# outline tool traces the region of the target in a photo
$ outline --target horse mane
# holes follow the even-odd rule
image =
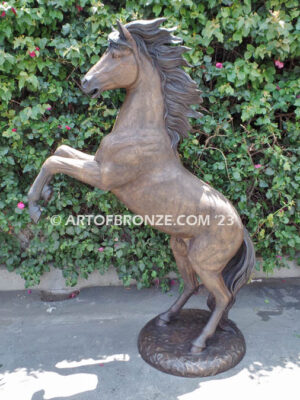
[[[182,39],[171,34],[177,27],[169,29],[160,27],[161,24],[166,21],[166,17],[152,20],[139,20],[128,23],[125,26],[131,34],[136,42],[139,50],[148,57],[150,56],[160,75],[162,91],[164,98],[164,116],[166,128],[171,140],[172,148],[176,149],[181,138],[188,136],[188,132],[191,128],[188,117],[197,118],[201,117],[201,114],[190,107],[191,105],[201,103],[202,99],[196,83],[182,68],[184,66],[190,66],[182,56],[189,48],[178,44],[182,43]],[[170,46],[173,44],[178,46]]]

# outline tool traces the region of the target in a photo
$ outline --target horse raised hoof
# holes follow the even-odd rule
[[[31,203],[30,205],[29,203],[29,213],[30,217],[34,223],[38,223],[39,220],[41,215],[41,211],[40,206],[35,203]]]
[[[41,195],[42,199],[44,200],[45,204],[47,204],[51,198],[53,193],[53,190],[51,186],[47,184],[46,184],[43,189]]]

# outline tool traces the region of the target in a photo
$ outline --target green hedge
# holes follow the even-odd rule
[[[183,162],[187,168],[225,194],[236,206],[255,243],[257,251],[264,258],[263,267],[266,272],[285,265],[288,257],[294,257],[299,241],[296,228],[296,194],[299,189],[299,165],[296,151],[299,134],[300,98],[300,13],[298,0],[251,1],[177,0],[104,1],[72,0],[18,0],[0,4],[0,133],[1,193],[0,198],[0,235],[1,247],[0,262],[23,276],[27,286],[36,284],[51,264],[62,270],[68,285],[75,285],[79,276],[87,277],[94,269],[102,273],[113,264],[126,285],[133,278],[137,279],[139,287],[148,286],[154,281],[167,290],[169,282],[162,277],[176,266],[168,244],[168,237],[148,227],[90,226],[51,225],[49,217],[58,213],[65,222],[69,214],[120,214],[128,211],[112,194],[91,188],[63,175],[56,176],[53,181],[54,195],[37,226],[31,224],[27,209],[27,193],[43,162],[63,143],[90,153],[95,152],[103,136],[110,132],[118,110],[124,99],[124,91],[105,92],[100,100],[90,100],[78,88],[80,79],[98,59],[107,46],[107,36],[118,18],[125,22],[136,19],[164,16],[168,18],[166,26],[178,25],[178,33],[192,50],[185,56],[194,67],[188,70],[203,92],[203,118],[193,122],[193,131],[180,147]],[[19,202],[26,204],[24,210],[17,207]]]

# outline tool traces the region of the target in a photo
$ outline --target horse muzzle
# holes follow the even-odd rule
[[[81,89],[85,94],[89,95],[93,98],[98,98],[101,93],[101,88],[97,86],[100,86],[92,83],[92,77],[84,77],[81,81]]]

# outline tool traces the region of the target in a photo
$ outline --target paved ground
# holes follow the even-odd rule
[[[177,400],[215,399],[219,396],[225,399],[280,399],[284,396],[290,400],[299,399],[300,363],[300,279],[252,283],[242,290],[230,315],[245,335],[247,346],[247,354],[238,366],[227,372],[211,378],[180,378],[162,373],[152,368],[142,360],[138,353],[136,343],[138,333],[145,323],[170,305],[178,294],[175,286],[169,294],[163,294],[155,289],[138,291],[134,288],[128,289],[112,287],[84,289],[76,299],[51,303],[41,302],[38,292],[0,292],[0,400],[41,400],[45,399],[90,400]],[[205,307],[204,290],[190,300],[188,307]]]

